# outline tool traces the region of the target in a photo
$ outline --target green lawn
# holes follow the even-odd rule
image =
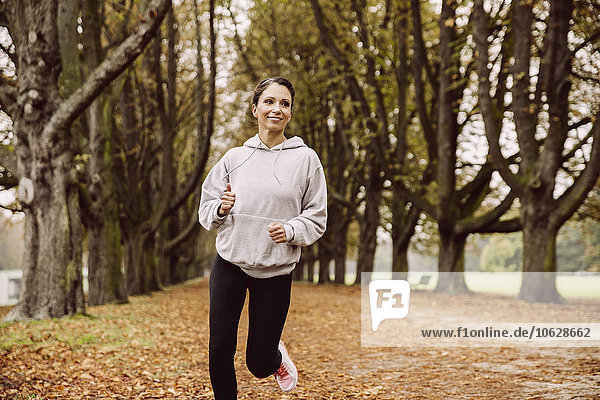
[[[477,292],[498,294],[505,295],[517,295],[519,291],[522,277],[521,273],[487,272],[467,272],[465,275],[466,282],[470,289]],[[581,298],[600,299],[600,275],[596,274],[587,276],[565,275],[557,275],[557,287],[560,294],[566,298]]]
[[[522,277],[522,272],[465,272],[465,280],[468,287],[475,292],[495,294],[511,296],[515,296],[519,293]],[[557,275],[557,287],[560,294],[565,298],[580,299],[600,299],[600,274],[581,275],[569,274],[562,275]],[[408,279],[412,288],[417,289],[433,290],[438,280],[438,273],[429,273],[411,272]],[[390,272],[377,272],[372,275],[372,279],[395,279]],[[430,276],[429,282],[419,284],[422,276]],[[354,275],[349,280],[347,275],[347,281],[353,281]]]

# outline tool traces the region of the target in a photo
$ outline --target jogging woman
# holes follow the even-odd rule
[[[258,132],[241,146],[229,150],[209,172],[203,184],[199,215],[200,222],[205,229],[217,229],[216,249],[217,253],[210,273],[210,316],[209,365],[211,382],[216,400],[237,399],[237,386],[234,365],[238,326],[247,291],[249,292],[249,323],[246,350],[246,364],[251,373],[260,379],[273,375],[283,391],[290,391],[296,386],[298,379],[297,370],[289,356],[281,338],[290,302],[292,271],[300,257],[300,247],[312,244],[322,236],[326,227],[326,183],[321,163],[316,153],[304,144],[300,137],[285,138],[284,131],[291,118],[295,92],[291,83],[285,78],[276,77],[263,80],[256,86],[252,101],[252,112],[258,123]]]

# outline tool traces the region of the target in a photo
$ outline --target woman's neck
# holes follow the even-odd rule
[[[284,131],[276,132],[265,131],[261,132],[259,130],[259,136],[262,142],[269,148],[271,148],[278,145],[288,139],[284,135]]]

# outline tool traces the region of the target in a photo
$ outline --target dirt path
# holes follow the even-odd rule
[[[236,364],[240,399],[600,399],[600,348],[367,348],[360,345],[360,288],[294,284],[291,312],[283,336],[299,370],[300,384],[291,394],[283,395],[272,378],[257,380],[245,369],[244,354],[247,322],[244,315],[241,324]],[[88,310],[92,317],[75,317],[61,320],[14,324],[0,328],[0,398],[25,398],[36,393],[38,398],[148,398],[212,398],[207,366],[208,354],[208,291],[206,279],[153,295],[133,298],[130,304],[93,307]],[[494,302],[495,298],[478,295],[477,303]],[[578,307],[571,305],[566,308],[557,311],[572,311]],[[0,316],[9,310],[1,307]]]

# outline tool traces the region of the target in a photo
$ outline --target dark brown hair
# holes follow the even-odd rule
[[[287,79],[282,77],[271,77],[263,80],[257,85],[254,91],[252,101],[252,105],[257,105],[259,99],[261,95],[265,90],[271,83],[277,83],[286,87],[290,91],[292,104],[293,107],[293,103],[295,95],[295,91],[293,86],[291,82]]]

